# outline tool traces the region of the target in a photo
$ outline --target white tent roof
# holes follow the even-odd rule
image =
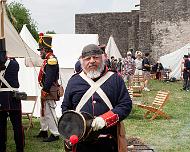
[[[181,65],[183,58],[183,56],[188,54],[189,52],[190,54],[190,43],[181,48],[173,52],[160,57],[160,61],[164,67],[164,68],[168,68],[171,69],[171,72],[169,76],[171,79],[171,77],[175,77],[176,79],[180,79],[181,73]]]
[[[118,48],[114,40],[113,36],[110,36],[110,37],[106,46],[105,52],[106,52],[110,60],[111,56],[114,56],[116,59],[121,58],[122,58],[122,57]]]
[[[98,34],[48,34],[52,36],[52,48],[54,52],[58,59],[60,68],[74,68],[74,66],[81,54],[82,50],[85,45],[92,44],[99,44],[98,39]]]
[[[39,48],[38,44],[28,29],[26,25],[27,24],[23,25],[22,29],[19,35],[20,35],[20,36],[24,41],[36,54],[40,55],[40,52],[36,50]]]
[[[15,57],[22,57],[29,58],[27,57],[37,58],[39,57],[36,53],[27,46],[21,38],[13,26],[8,19],[6,15],[5,17],[5,21],[4,19],[5,27],[5,31],[6,47],[8,55],[8,56]]]
[[[35,66],[41,66],[42,62],[43,62],[40,56],[40,52],[36,50],[39,48],[38,45],[38,44],[30,32],[26,26],[27,25],[23,25],[22,29],[19,35],[20,35],[20,36],[26,45],[35,53],[35,57],[31,59],[32,58],[27,57],[25,61],[25,64],[30,67]]]

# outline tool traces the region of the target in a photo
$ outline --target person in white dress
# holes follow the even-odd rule
[[[142,56],[142,52],[140,51],[136,51],[135,54],[136,59],[135,60],[136,69],[135,70],[135,75],[142,75],[142,59],[143,61]]]

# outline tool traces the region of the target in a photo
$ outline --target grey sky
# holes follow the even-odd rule
[[[26,8],[30,10],[31,16],[38,24],[39,32],[45,32],[49,30],[50,31],[54,30],[57,33],[74,33],[75,31],[74,27],[75,25],[75,14],[92,13],[113,12],[128,12],[135,9],[139,9],[139,7],[135,7],[135,5],[140,3],[140,0],[52,0],[7,0],[7,4],[8,3],[15,1],[22,3]]]

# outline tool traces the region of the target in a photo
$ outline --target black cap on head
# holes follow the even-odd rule
[[[188,58],[188,55],[184,55],[184,58]]]
[[[47,35],[43,35],[43,33],[40,33],[39,36],[39,43],[38,41],[39,45],[39,50],[38,48],[39,52],[42,48],[46,49],[50,49],[51,51],[52,46],[51,45],[52,41],[52,37]]]
[[[82,51],[82,55],[81,56],[83,57],[95,55],[99,55],[104,53],[102,49],[99,49],[101,48],[94,44],[90,44],[86,46],[85,46]]]

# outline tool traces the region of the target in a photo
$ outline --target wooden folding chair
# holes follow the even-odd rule
[[[142,91],[144,87],[144,79],[143,75],[134,75],[131,88],[132,88],[133,92],[133,97],[141,97],[142,95]]]
[[[130,88],[128,88],[128,92],[131,99],[133,102],[133,90]]]
[[[22,100],[22,114],[23,116],[27,116],[27,117],[29,121],[27,128],[27,131],[32,127],[34,126],[32,120],[33,115],[37,101],[37,98],[39,97],[35,96],[29,96],[28,95],[27,100]],[[29,103],[30,101],[30,105]],[[24,108],[25,106],[25,110]]]
[[[148,111],[144,114],[144,118],[147,118],[147,115],[152,114],[152,117],[149,119],[151,120],[155,119],[157,116],[161,116],[165,118],[166,119],[170,119],[170,118],[164,111],[163,113],[163,108],[169,96],[169,92],[163,91],[158,91],[158,92],[152,104],[150,105],[140,104],[136,104],[137,106],[146,110]]]

